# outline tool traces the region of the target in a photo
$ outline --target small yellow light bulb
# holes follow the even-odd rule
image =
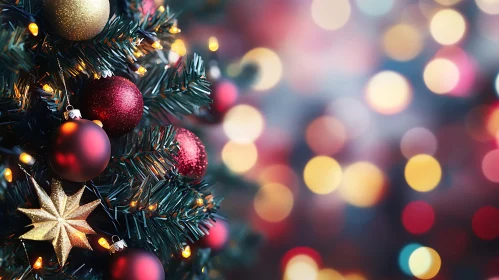
[[[191,256],[191,249],[189,245],[188,245],[183,249],[182,254],[182,256],[187,259],[188,258]]]
[[[155,204],[150,205],[148,207],[149,211],[155,211],[157,207],[157,205]]]
[[[102,128],[103,127],[103,123],[99,120],[93,120],[93,122]]]
[[[47,92],[49,93],[53,93],[54,91],[54,89],[48,84],[44,84],[46,85],[43,85],[42,89]]]
[[[132,201],[130,204],[131,207],[136,207],[137,205],[137,201]]]
[[[37,36],[39,33],[39,28],[37,24],[33,22],[29,24],[28,27],[29,30],[33,36]]]
[[[151,46],[155,49],[163,49],[163,47],[159,41],[155,41]]]
[[[208,46],[210,50],[210,51],[214,52],[218,50],[219,49],[219,45],[218,41],[216,37],[213,36],[209,38],[208,42]]]
[[[159,8],[158,6],[158,11],[161,13],[165,12],[165,8],[162,4]]]
[[[134,51],[134,55],[136,58],[140,58],[140,57],[144,56],[144,53],[140,50],[138,49]]]
[[[43,261],[42,257],[38,257],[34,264],[33,265],[33,269],[37,270],[41,268],[42,268],[43,262]]]
[[[145,67],[141,66],[136,70],[138,71],[135,71],[138,75],[143,76],[144,76],[147,71],[147,69]]]
[[[10,183],[11,181],[12,183],[13,177],[12,170],[10,168],[6,168],[4,172],[4,177],[6,181]]]
[[[197,206],[200,207],[204,205],[204,201],[203,198],[197,198],[196,201]]]
[[[185,44],[181,39],[177,39],[171,46],[171,50],[176,53],[180,56],[184,56],[187,52],[187,50]]]
[[[106,249],[110,249],[110,246],[108,242],[105,238],[101,237],[98,241],[99,245]]]
[[[19,155],[19,159],[22,163],[30,165],[33,165],[35,162],[34,158],[29,154],[24,152],[23,152]]]

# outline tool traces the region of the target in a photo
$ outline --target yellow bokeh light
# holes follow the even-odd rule
[[[289,260],[286,266],[284,274],[284,280],[317,280],[318,274],[318,265],[314,259],[309,256],[305,255],[298,255]]]
[[[445,9],[436,13],[431,20],[430,27],[430,31],[432,36],[439,44],[446,45],[452,45],[460,41],[463,37],[466,31],[466,22],[464,18],[460,13],[455,10],[451,9]]]
[[[335,118],[328,116],[324,116],[318,118],[313,121],[307,126],[306,135],[306,141],[311,150],[316,154],[328,155],[332,155],[340,151],[344,145],[347,137],[346,128],[340,121]]]
[[[191,249],[189,245],[188,245],[186,246],[185,246],[181,253],[183,257],[187,259],[188,258],[190,257],[192,253],[191,254]]]
[[[367,280],[367,278],[361,274],[359,273],[349,273],[344,275],[345,280]]]
[[[413,26],[408,24],[399,24],[392,27],[386,31],[383,37],[383,48],[386,54],[390,57],[396,60],[403,61],[407,61],[412,59],[416,57],[421,51],[423,47],[423,39],[421,34],[419,30]]]
[[[330,157],[324,156],[318,156],[311,159],[306,165],[304,169],[304,180],[308,188],[313,192],[317,194],[327,194],[332,192],[337,189],[342,179],[342,171],[341,167],[337,161]]]
[[[427,247],[420,247],[411,254],[409,258],[409,268],[412,274],[416,277],[420,279],[431,279],[437,275],[440,269],[441,265],[441,259],[438,253],[434,249]]]
[[[342,276],[342,274],[335,270],[334,269],[326,268],[327,269],[322,269],[319,271],[316,279],[319,280],[342,280],[346,279]]]
[[[210,51],[214,52],[218,50],[219,48],[219,43],[217,38],[213,36],[211,36],[208,41],[208,47]]]
[[[241,174],[246,172],[252,168],[255,164],[258,158],[258,154],[256,146],[252,143],[241,144],[233,141],[229,141],[222,149],[222,159],[228,168],[235,173]]]
[[[435,0],[437,3],[445,6],[451,6],[456,4],[460,2],[462,0]]]
[[[251,50],[242,57],[241,63],[241,67],[248,64],[255,64],[258,68],[258,72],[255,81],[252,85],[253,89],[261,91],[270,89],[276,85],[280,80],[282,76],[283,69],[281,60],[279,56],[273,51],[267,48],[256,48]]]
[[[365,98],[370,107],[379,113],[389,115],[399,113],[407,107],[412,98],[412,91],[408,81],[401,74],[391,71],[382,71],[371,78],[368,83],[366,89]]]
[[[460,76],[459,70],[457,66],[451,61],[447,59],[442,58],[438,58],[433,60],[425,67],[423,76],[426,86],[433,92],[439,94],[444,94],[449,92],[455,88],[459,82]]]
[[[359,207],[370,207],[376,204],[381,198],[384,190],[385,178],[383,172],[378,167],[371,163],[367,162],[357,162],[347,167],[343,173],[343,182],[339,190],[340,195],[344,200],[353,205]]]
[[[315,23],[322,28],[328,30],[335,30],[339,29],[345,25],[348,21],[351,15],[351,6],[349,0],[313,0],[311,8],[312,17]]]
[[[491,137],[495,137],[499,131],[499,108],[495,108],[489,113],[488,118],[486,124],[486,129],[489,134]]]
[[[223,122],[223,127],[225,132],[229,139],[236,142],[241,143],[250,143],[256,140],[261,134],[263,130],[264,126],[264,120],[262,114],[258,110],[251,106],[242,104],[244,105],[238,105],[232,108],[225,116]]]
[[[485,13],[494,15],[499,14],[499,0],[475,0],[477,5],[481,11]]]
[[[10,183],[11,181],[12,183],[13,178],[13,174],[11,169],[9,168],[5,168],[4,173],[4,177],[6,181]]]
[[[187,52],[186,46],[182,39],[178,39],[173,43],[172,43],[171,47],[171,51],[175,52],[176,53],[180,56],[184,56]]]
[[[429,155],[424,154],[420,154],[410,158],[405,167],[405,178],[410,187],[417,191],[422,192],[427,192],[433,190],[439,183],[441,179],[442,173],[441,167],[439,163],[436,159]]]
[[[294,201],[292,192],[285,186],[281,184],[277,183],[271,183],[265,185],[261,187],[255,196],[254,201],[254,206],[255,210],[259,217],[266,221],[271,222],[279,222],[283,220],[289,216],[293,207]]]

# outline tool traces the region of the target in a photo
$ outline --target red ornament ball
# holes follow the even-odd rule
[[[50,164],[55,173],[65,180],[76,182],[84,182],[94,178],[101,174],[107,166],[110,159],[111,149],[109,138],[103,129],[92,121],[77,118],[64,122],[53,134],[52,150],[49,158]]]
[[[228,224],[224,221],[218,220],[214,225],[209,231],[209,234],[202,238],[200,242],[200,246],[206,248],[210,248],[215,251],[218,251],[224,248],[227,243],[229,239],[229,233]]]
[[[199,179],[205,175],[207,167],[207,156],[206,152],[205,147],[198,137],[195,134],[188,130],[180,127],[177,131],[175,139],[179,144],[179,151],[174,158],[177,163],[177,168],[180,174],[184,176],[189,177],[195,179]]]
[[[130,81],[122,77],[116,76],[95,80],[89,84],[83,92],[81,103],[82,113],[85,118],[95,120],[100,120],[103,124],[103,129],[111,136],[120,136],[129,132],[135,128],[142,118],[144,102],[142,95],[138,88]]]
[[[161,262],[156,255],[148,251],[135,249],[127,249],[121,252],[116,253],[111,261],[109,276],[107,279],[116,280],[164,280],[165,276],[164,269]]]

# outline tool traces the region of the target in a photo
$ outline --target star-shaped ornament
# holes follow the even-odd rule
[[[35,180],[31,177],[35,189],[40,203],[40,209],[34,209],[18,208],[19,211],[27,215],[31,220],[34,228],[19,237],[20,239],[24,239],[42,241],[51,241],[57,256],[58,261],[61,266],[65,264],[70,251],[74,247],[92,249],[86,237],[86,234],[96,234],[86,221],[87,216],[101,203],[99,199],[89,203],[80,206],[80,202],[85,186],[73,195],[67,196],[63,190],[61,182],[57,180],[52,180],[50,196],[41,188]]]

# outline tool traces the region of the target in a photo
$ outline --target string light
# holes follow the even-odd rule
[[[132,201],[130,204],[131,207],[136,207],[137,205],[137,201]]]
[[[147,69],[145,67],[141,66],[134,72],[136,73],[140,76],[144,76],[147,71]]]
[[[165,8],[162,4],[159,8],[158,6],[158,11],[161,13],[165,12]]]
[[[196,201],[197,206],[200,207],[204,205],[204,201],[203,198],[197,198]]]
[[[84,71],[84,69],[86,66],[87,65],[83,62],[80,63],[82,64],[78,64],[78,68],[80,71]]]
[[[49,93],[53,93],[54,91],[54,89],[48,84],[44,84],[46,85],[43,85],[42,89],[47,92]]]
[[[98,241],[98,244],[104,248],[109,250],[110,248],[110,246],[108,242],[105,238],[101,237]]]
[[[33,157],[29,154],[24,152],[19,155],[19,159],[22,163],[30,165],[33,165],[35,161]]]
[[[178,28],[177,20],[176,20],[172,23],[174,24],[170,27],[169,32],[172,34],[177,34],[181,32],[181,29]]]
[[[39,33],[39,28],[37,24],[33,22],[31,22],[28,26],[29,31],[30,31],[33,36],[37,36]]]
[[[137,58],[143,57],[144,55],[144,54],[141,50],[137,49],[134,51],[134,56]]]
[[[217,38],[213,36],[211,36],[208,41],[208,46],[210,50],[210,51],[214,52],[218,50],[219,48],[219,44]]]
[[[183,249],[182,254],[182,256],[187,259],[188,258],[191,256],[191,249],[189,245],[188,245]]]
[[[153,205],[149,205],[148,208],[149,211],[155,211],[157,207],[157,204],[151,204]]]
[[[163,47],[159,41],[153,41],[155,42],[150,45],[155,49],[159,49],[157,50],[163,49]]]
[[[103,127],[103,123],[99,120],[93,120],[93,122],[102,128]]]
[[[33,269],[37,270],[41,268],[42,268],[43,261],[42,257],[38,257],[34,264],[33,265]]]
[[[10,168],[6,168],[4,172],[4,177],[6,181],[10,183],[11,181],[12,183],[13,178],[12,174],[12,170]]]

